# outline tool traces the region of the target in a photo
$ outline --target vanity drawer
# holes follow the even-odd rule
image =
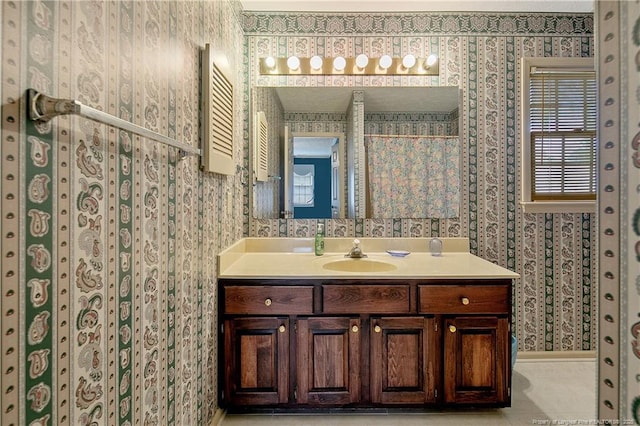
[[[227,314],[302,314],[313,314],[313,286],[229,286],[224,288],[224,313]]]
[[[419,312],[424,313],[510,313],[509,294],[509,287],[505,285],[422,285],[418,286]]]
[[[322,300],[323,304],[322,309],[323,313],[342,314],[375,313],[393,313],[398,314],[411,312],[410,295],[410,285],[336,285],[326,284],[322,286]]]

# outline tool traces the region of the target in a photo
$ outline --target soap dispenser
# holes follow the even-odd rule
[[[430,240],[429,247],[432,256],[440,256],[442,253],[442,246],[443,246],[442,242],[439,238],[435,237]]]
[[[320,256],[324,254],[325,247],[324,246],[324,235],[325,233],[324,228],[324,224],[320,223],[317,226],[317,230],[315,236],[314,247],[316,256]]]

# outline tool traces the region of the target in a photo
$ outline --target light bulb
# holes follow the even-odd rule
[[[408,54],[403,57],[402,63],[404,68],[409,69],[413,67],[416,63],[416,59],[414,55],[410,54]]]
[[[430,67],[436,64],[438,60],[438,56],[434,54],[432,54],[428,56],[425,62],[425,64],[428,66],[426,67]]]
[[[385,69],[389,68],[392,64],[392,58],[388,55],[383,55],[379,60],[379,64],[381,68]]]
[[[296,70],[298,69],[300,65],[300,61],[298,57],[294,56],[292,56],[287,59],[287,66],[288,66],[290,70]]]
[[[340,56],[339,56],[334,59],[333,64],[334,68],[338,71],[343,71],[346,66],[346,61],[344,57]]]
[[[321,57],[316,55],[316,56],[311,57],[310,62],[312,69],[317,70],[321,69],[322,68],[323,60]]]
[[[265,66],[266,65],[269,69],[273,69],[275,67],[276,63],[275,57],[269,56],[264,59]]]
[[[355,62],[358,68],[363,69],[366,67],[369,61],[369,58],[364,54],[360,54],[356,57]]]

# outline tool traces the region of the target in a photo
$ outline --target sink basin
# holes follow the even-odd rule
[[[344,259],[328,262],[322,266],[324,269],[343,272],[383,272],[392,271],[398,268],[394,265],[386,262],[364,258],[357,259],[351,258]]]

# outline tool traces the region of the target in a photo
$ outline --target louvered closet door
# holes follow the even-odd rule
[[[203,121],[204,129],[202,153],[203,153],[202,163],[205,171],[231,175],[235,173],[234,162],[233,123],[234,102],[232,81],[229,70],[225,71],[213,62],[213,54],[210,44],[206,44],[202,64],[203,68],[204,114]]]

